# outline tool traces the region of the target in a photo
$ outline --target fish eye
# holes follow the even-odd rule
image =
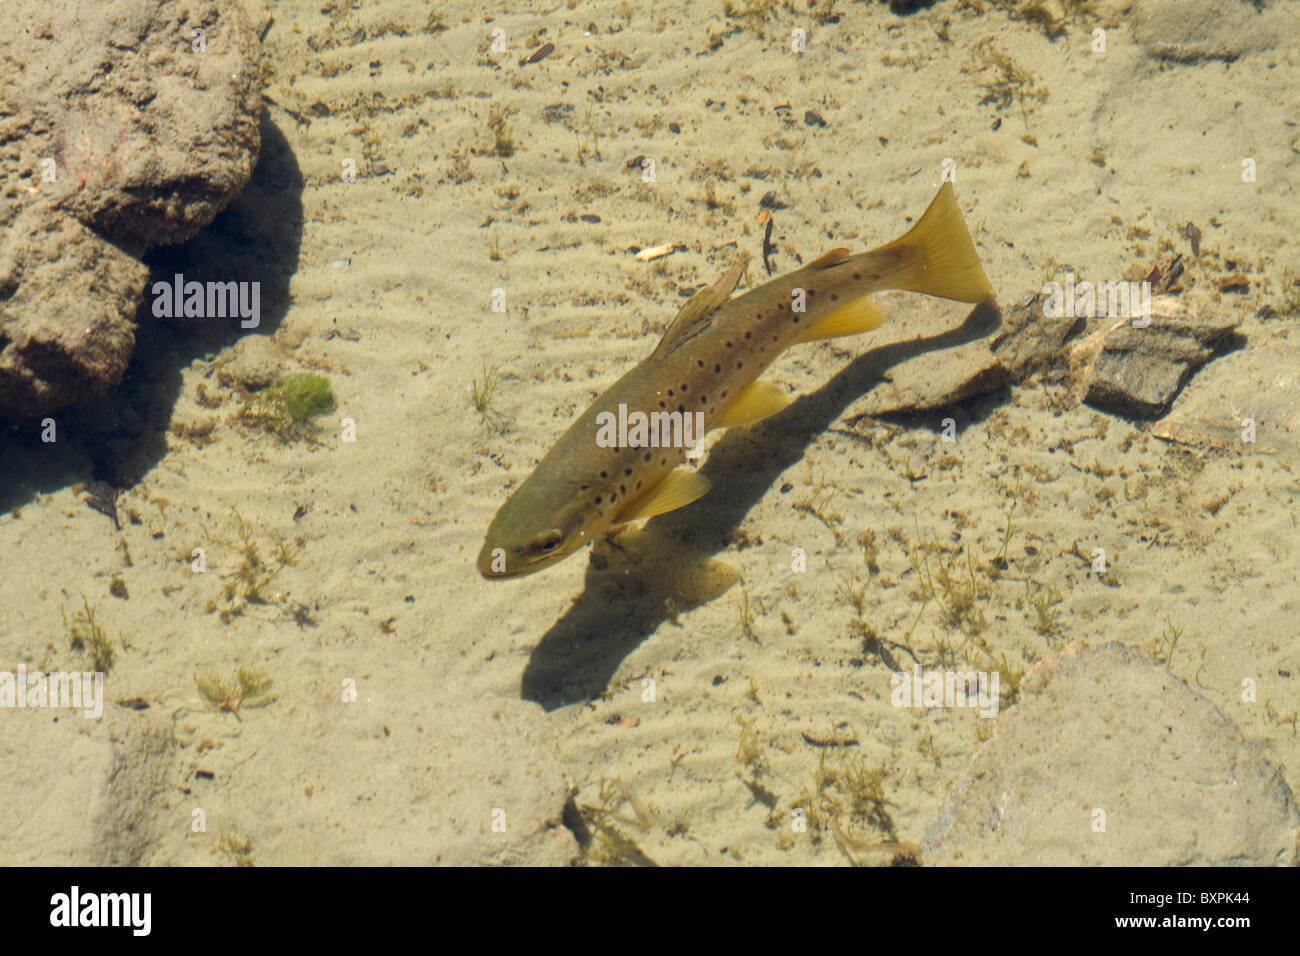
[[[548,553],[554,550],[562,541],[562,534],[557,530],[552,529],[545,532],[535,538],[532,543],[531,547],[535,552]]]

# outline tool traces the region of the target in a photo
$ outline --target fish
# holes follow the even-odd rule
[[[869,296],[880,290],[902,290],[973,304],[995,298],[949,181],[944,183],[917,224],[895,241],[857,255],[838,247],[803,267],[732,298],[745,266],[738,261],[719,280],[693,294],[669,325],[654,352],[607,389],[574,422],[494,515],[477,558],[478,571],[489,580],[519,578],[555,565],[616,526],[685,507],[707,494],[710,482],[696,471],[680,467],[708,430],[749,425],[779,413],[790,401],[785,389],[758,376],[788,348],[801,343],[859,334],[879,327],[884,315]]]

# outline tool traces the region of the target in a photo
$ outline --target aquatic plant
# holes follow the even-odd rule
[[[254,400],[247,401],[238,416],[241,421],[261,427],[274,434],[282,440],[310,437],[316,428],[311,420],[334,409],[336,402],[328,378],[312,373],[295,373],[282,378]]]
[[[222,712],[231,712],[238,720],[241,707],[259,707],[270,703],[269,693],[274,681],[264,670],[239,667],[232,680],[224,680],[211,670],[193,676],[200,694]]]
[[[97,671],[106,672],[111,668],[115,654],[112,642],[96,619],[96,610],[83,595],[83,609],[75,612],[70,622],[61,608],[60,612],[64,625],[69,634],[69,644],[72,650],[90,653],[92,666]],[[121,639],[125,646],[125,638]]]

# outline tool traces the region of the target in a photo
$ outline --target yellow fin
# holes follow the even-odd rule
[[[789,399],[784,389],[772,382],[759,380],[746,387],[726,409],[713,427],[728,427],[751,424],[771,416],[783,410],[789,403]]]
[[[892,287],[964,302],[979,302],[994,298],[995,293],[983,269],[950,182],[945,182],[917,224],[905,236],[873,252],[896,252],[905,268]]]
[[[841,307],[813,326],[804,335],[800,341],[806,342],[858,334],[873,330],[882,324],[884,315],[879,306],[869,297],[863,297]]]
[[[745,262],[741,259],[713,284],[698,291],[688,300],[670,324],[653,356],[660,358],[708,327],[709,316],[728,299],[743,273]]]
[[[703,496],[710,488],[710,482],[699,473],[677,469],[671,472],[647,492],[630,502],[618,514],[615,521],[622,522],[651,517],[681,508]]]

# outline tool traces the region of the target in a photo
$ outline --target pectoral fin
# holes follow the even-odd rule
[[[879,306],[868,296],[844,305],[810,328],[800,341],[806,342],[858,334],[873,330],[882,324],[884,315]]]
[[[615,520],[621,522],[651,517],[681,508],[703,496],[710,489],[710,482],[698,473],[679,469],[672,471],[646,493],[628,503]]]
[[[789,403],[789,399],[784,389],[772,382],[758,380],[743,390],[721,415],[713,427],[728,427],[751,424],[771,416],[783,410]]]

